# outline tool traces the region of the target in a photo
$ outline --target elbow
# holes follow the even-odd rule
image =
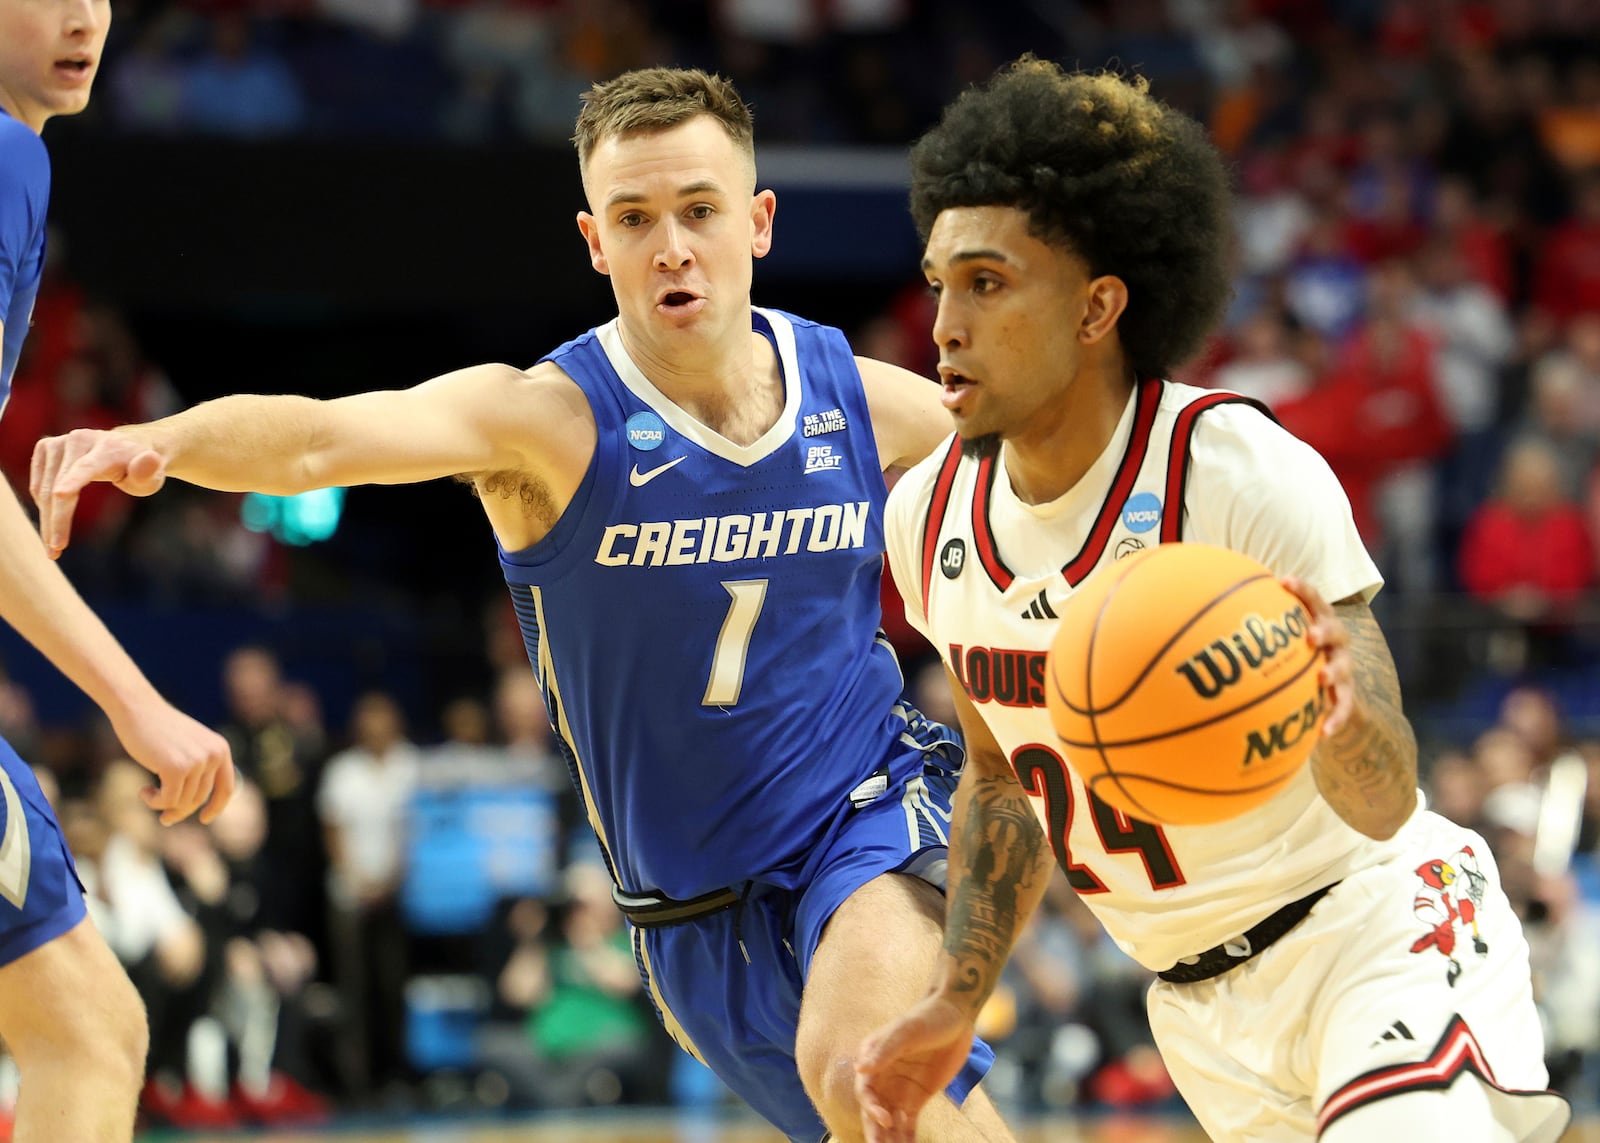
[[[1376,841],[1387,841],[1393,838],[1411,818],[1417,807],[1417,794],[1413,783],[1412,788],[1391,806],[1375,808],[1373,812],[1363,816],[1361,821],[1349,823],[1360,832]]]

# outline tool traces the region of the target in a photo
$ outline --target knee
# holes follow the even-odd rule
[[[865,1138],[855,1088],[855,1061],[852,1054],[840,1051],[824,1050],[813,1053],[801,1063],[801,1079],[830,1134],[830,1143],[857,1143]]]
[[[99,1073],[104,1083],[136,1092],[143,1083],[149,1044],[149,1029],[145,1005],[130,980],[121,972],[104,982],[99,1004],[92,1008],[96,1019],[75,1022],[78,1059]]]
[[[149,1036],[145,1006],[128,978],[120,971],[97,980],[88,994],[56,1000],[19,1028],[7,1033],[24,1077],[31,1071],[66,1068],[93,1081],[95,1090],[137,1092],[143,1081]]]

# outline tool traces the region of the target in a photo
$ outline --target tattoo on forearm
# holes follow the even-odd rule
[[[1388,645],[1370,610],[1363,604],[1340,604],[1335,608],[1350,631],[1350,648],[1358,706],[1356,716],[1344,732],[1322,744],[1315,772],[1322,795],[1347,820],[1397,817],[1414,804],[1416,780],[1416,746],[1414,732],[1404,714],[1398,680]]]
[[[1011,776],[982,777],[975,783],[958,846],[964,869],[952,871],[953,890],[945,948],[956,963],[955,989],[981,1004],[995,986],[1020,928],[1052,866],[1041,828],[1026,795]]]

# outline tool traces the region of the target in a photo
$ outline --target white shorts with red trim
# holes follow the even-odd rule
[[[1571,1117],[1566,1100],[1548,1091],[1540,1021],[1532,998],[1527,943],[1500,885],[1498,870],[1481,836],[1429,812],[1418,812],[1403,830],[1397,857],[1341,881],[1296,927],[1252,960],[1218,977],[1193,984],[1155,983],[1148,998],[1152,1029],[1175,1083],[1210,1137],[1232,1143],[1310,1140],[1360,1110],[1416,1092],[1431,1093],[1425,1127],[1408,1141],[1513,1139],[1530,1143],[1554,1143]],[[1478,1085],[1463,1100],[1438,1100],[1461,1084]],[[1485,1134],[1484,1103],[1499,1128]],[[1459,1113],[1465,1131],[1450,1122]]]

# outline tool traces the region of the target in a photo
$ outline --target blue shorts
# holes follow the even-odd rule
[[[84,890],[58,824],[31,769],[4,740],[0,739],[0,842],[0,966],[11,963],[75,927],[86,915]]]
[[[636,959],[663,1024],[680,1046],[703,1061],[735,1092],[795,1143],[819,1143],[828,1133],[800,1081],[794,1054],[803,984],[827,920],[855,890],[885,872],[916,874],[943,890],[952,802],[962,757],[951,732],[912,713],[912,723],[885,764],[882,792],[869,802],[865,792],[843,807],[815,850],[802,887],[791,890],[753,882],[742,904],[693,922],[631,931]],[[993,1063],[993,1049],[978,1039],[965,1068],[946,1092],[959,1106]]]

